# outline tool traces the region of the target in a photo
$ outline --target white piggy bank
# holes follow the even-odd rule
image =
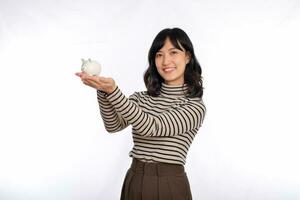
[[[81,71],[86,73],[90,75],[99,75],[101,72],[101,66],[97,61],[93,60],[91,60],[90,58],[87,60],[81,59],[82,61]]]

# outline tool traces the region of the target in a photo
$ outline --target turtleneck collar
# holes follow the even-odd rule
[[[185,83],[182,85],[170,85],[163,83],[162,82],[161,89],[161,95],[164,95],[178,97],[184,97],[185,95],[186,90],[187,92],[188,87],[186,83]]]

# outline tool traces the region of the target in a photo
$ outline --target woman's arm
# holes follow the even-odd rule
[[[115,109],[111,104],[106,98],[106,93],[99,90],[97,90],[97,98],[99,106],[101,116],[104,123],[105,129],[110,133],[115,133],[120,131],[124,129],[129,125],[127,121],[119,114],[117,113]]]
[[[112,105],[107,101],[106,96],[114,90],[116,86],[115,82],[112,78],[108,78],[96,76],[91,76],[83,72],[79,72],[75,73],[75,75],[81,78],[81,79],[84,84],[94,88],[97,90],[97,97],[100,110],[100,113],[104,123],[105,128],[108,132],[113,133],[120,131],[124,129],[129,125],[127,121],[119,114],[116,111]]]
[[[119,114],[129,123],[133,125],[133,129],[138,133],[143,136],[157,137],[166,136],[171,136],[176,135],[183,134],[191,130],[198,130],[202,123],[204,118],[206,109],[204,105],[200,100],[199,102],[193,101],[189,101],[185,104],[179,106],[173,107],[167,111],[156,116],[151,115],[145,112],[140,108],[132,101],[125,97],[125,96],[117,86],[116,89],[111,93],[107,95],[107,99],[114,107]],[[132,95],[133,100],[136,95]]]
[[[189,101],[182,105],[172,107],[167,111],[157,116],[151,115],[139,108],[137,101],[137,95],[132,95],[131,100],[125,97],[124,95],[116,85],[112,78],[99,77],[95,76],[90,76],[84,73],[76,73],[76,75],[80,77],[83,83],[89,86],[107,93],[106,98],[115,109],[116,114],[113,114],[113,121],[117,122],[116,130],[121,127],[122,121],[118,122],[121,116],[124,120],[123,122],[125,126],[128,124],[132,124],[135,131],[143,136],[169,136],[183,134],[191,130],[198,130],[202,123],[205,115],[206,109],[202,101]]]

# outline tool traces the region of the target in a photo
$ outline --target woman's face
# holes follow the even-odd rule
[[[169,85],[180,85],[184,84],[184,74],[186,65],[189,61],[190,58],[188,53],[185,50],[183,51],[174,47],[169,38],[167,38],[164,45],[156,54],[155,58],[155,62],[157,70],[160,75],[164,80],[164,84],[165,83]],[[184,49],[182,46],[180,48]]]

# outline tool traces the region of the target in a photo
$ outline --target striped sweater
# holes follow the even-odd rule
[[[186,98],[183,92],[187,90],[187,85],[179,86],[169,85],[162,83],[161,91],[158,97],[149,96],[146,91],[136,92],[131,95],[127,99],[118,86],[110,95],[97,89],[97,95],[101,116],[103,120],[105,128],[109,133],[114,133],[125,129],[128,125],[132,125],[132,133],[134,145],[132,150],[130,151],[129,156],[134,157],[145,162],[160,162],[178,164],[184,165],[186,161],[186,157],[190,146],[198,130],[202,124],[206,111],[205,106],[201,98]]]

